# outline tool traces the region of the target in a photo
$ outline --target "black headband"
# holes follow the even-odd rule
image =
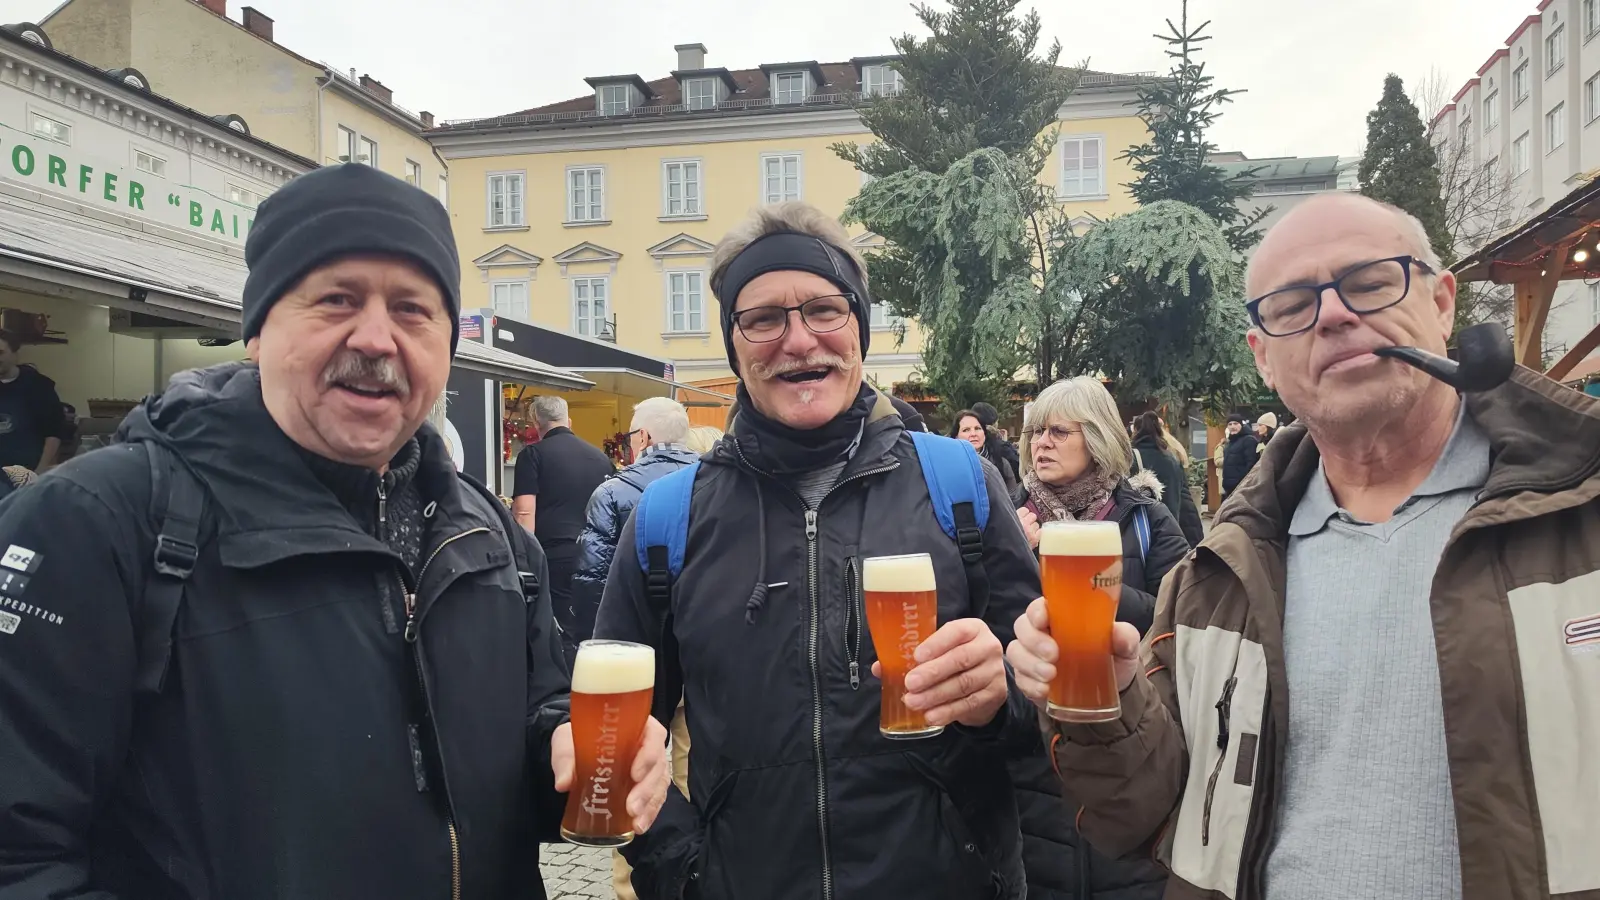
[[[729,362],[737,374],[738,368],[732,341],[734,327],[733,314],[739,293],[751,281],[763,274],[775,271],[798,271],[812,273],[829,281],[851,297],[851,307],[858,320],[862,356],[867,353],[870,335],[870,299],[863,275],[844,251],[814,236],[795,232],[784,231],[766,234],[747,245],[728,265],[719,283],[713,286],[721,307],[721,316]]]

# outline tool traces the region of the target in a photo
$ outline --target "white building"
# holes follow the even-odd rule
[[[1591,40],[1600,34],[1600,0],[1543,0],[1521,23],[1432,121],[1435,142],[1456,141],[1466,147],[1473,161],[1512,178],[1514,225],[1543,210],[1600,171],[1600,41]],[[1600,282],[1568,281],[1557,288],[1544,332],[1545,358],[1555,358],[1600,322]]]
[[[53,50],[43,29],[26,24],[0,27],[0,328],[22,337],[21,359],[54,380],[62,400],[87,417],[93,408],[114,411],[82,423],[87,446],[112,431],[121,417],[114,412],[163,387],[171,374],[189,368],[244,358],[244,346],[239,342],[240,298],[246,275],[243,249],[259,200],[317,164],[250,135],[247,121],[224,110],[213,117],[150,92],[139,72],[129,69],[107,72]],[[499,446],[499,422],[487,422],[482,398],[495,398],[497,377],[582,389],[591,383],[576,375],[465,340],[451,379],[452,390],[472,393],[484,443]]]
[[[1257,227],[1264,233],[1293,208],[1316,194],[1330,191],[1353,192],[1360,190],[1356,174],[1360,158],[1331,156],[1313,157],[1283,157],[1252,159],[1239,151],[1213,153],[1207,160],[1232,177],[1246,174],[1255,184],[1255,194],[1237,205],[1245,215],[1253,215],[1260,210],[1269,210]]]

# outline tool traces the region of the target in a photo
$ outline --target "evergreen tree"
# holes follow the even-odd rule
[[[1358,169],[1362,195],[1401,207],[1423,223],[1434,251],[1447,266],[1455,261],[1453,241],[1448,227],[1437,153],[1429,139],[1419,111],[1406,94],[1401,77],[1390,73],[1385,80],[1383,95],[1376,108],[1367,115],[1367,145]]]
[[[1261,236],[1256,227],[1271,208],[1245,215],[1238,204],[1254,195],[1253,170],[1232,176],[1208,161],[1217,148],[1205,136],[1222,112],[1221,107],[1243,91],[1215,88],[1214,79],[1196,59],[1201,44],[1212,38],[1204,33],[1209,21],[1190,29],[1187,17],[1187,0],[1182,1],[1180,23],[1166,22],[1170,33],[1153,35],[1168,45],[1166,53],[1174,61],[1168,77],[1150,80],[1139,89],[1139,116],[1148,131],[1148,140],[1125,151],[1121,158],[1129,161],[1139,176],[1127,186],[1141,206],[1164,200],[1177,200],[1197,208],[1223,227],[1233,248],[1242,252],[1257,243]]]

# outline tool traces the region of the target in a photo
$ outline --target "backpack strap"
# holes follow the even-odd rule
[[[150,441],[144,442],[150,467],[152,518],[157,524],[152,564],[146,575],[136,638],[135,692],[158,694],[163,688],[171,657],[174,632],[186,585],[198,560],[198,541],[206,500],[205,491],[195,475],[163,445]]]
[[[526,541],[517,539],[518,529],[524,530],[496,494],[468,473],[458,471],[458,478],[478,493],[495,512],[505,532],[518,574],[522,592],[526,603],[533,603],[537,600],[540,588],[539,576],[535,565],[528,555]]]
[[[670,611],[671,585],[682,570],[685,558],[691,501],[694,483],[700,464],[698,460],[648,484],[635,508],[635,549],[641,569],[646,573],[646,585],[651,602],[658,611]]]
[[[991,589],[984,564],[983,533],[987,526],[990,511],[987,484],[978,455],[969,443],[927,432],[908,432],[915,447],[937,520],[944,533],[955,541],[966,569],[969,597],[974,615],[981,618],[986,610]]]
[[[1141,563],[1145,561],[1149,550],[1151,539],[1151,527],[1147,507],[1143,504],[1137,504],[1134,509],[1134,524],[1137,537],[1139,542]]]

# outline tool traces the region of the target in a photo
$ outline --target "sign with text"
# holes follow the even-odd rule
[[[256,210],[218,197],[202,189],[173,183],[161,177],[137,171],[85,151],[41,138],[0,122],[0,180],[21,184],[38,191],[162,225],[243,246]]]
[[[482,342],[483,336],[483,317],[474,315],[475,316],[460,316],[458,322],[459,338]]]

